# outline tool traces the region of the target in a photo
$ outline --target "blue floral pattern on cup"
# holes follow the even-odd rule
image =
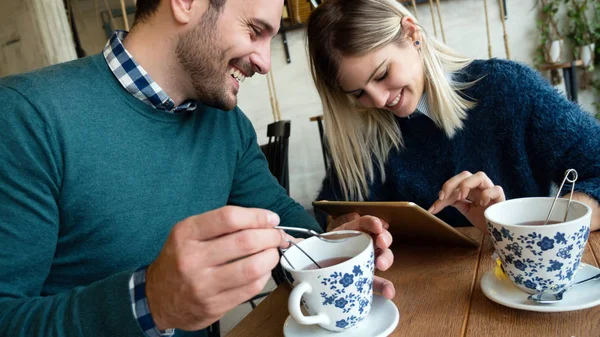
[[[557,292],[570,285],[578,268],[589,234],[589,226],[580,226],[572,230],[559,231],[550,235],[544,235],[536,231],[517,233],[499,225],[495,225],[488,221],[487,227],[497,252],[501,259],[504,270],[511,280],[521,289],[528,292]]]
[[[368,262],[361,265],[354,265],[351,273],[346,273],[334,272],[325,277],[320,277],[322,285],[326,286],[329,289],[320,293],[324,306],[330,306],[334,307],[344,314],[348,315],[335,322],[336,327],[342,329],[346,329],[354,326],[364,320],[369,312],[373,297],[372,284],[372,279],[367,275],[373,275],[374,269],[374,255],[372,251]],[[359,310],[352,310],[357,308]]]

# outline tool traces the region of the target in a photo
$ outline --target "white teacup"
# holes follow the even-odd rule
[[[307,256],[294,246],[287,250],[281,258],[281,264],[293,288],[288,301],[288,308],[291,316],[300,324],[306,325],[317,324],[325,329],[338,332],[354,328],[367,317],[371,308],[373,297],[372,285],[374,274],[374,251],[372,239],[367,233],[338,243],[325,242],[314,236],[297,244],[311,257],[318,263],[328,265],[332,262],[336,264],[318,269],[307,269],[316,267]],[[301,308],[301,301],[304,306],[310,316],[303,315]],[[340,258],[349,258],[341,263]]]
[[[591,219],[591,208],[583,203],[576,201],[571,201],[567,220],[563,221],[566,211],[568,200],[564,199],[558,199],[547,225],[543,225],[550,210],[554,198],[548,197],[534,197],[508,200],[491,206],[485,211],[487,226],[496,251],[500,258],[505,272],[513,283],[521,290],[528,293],[555,293],[570,286],[575,276],[589,236]]]

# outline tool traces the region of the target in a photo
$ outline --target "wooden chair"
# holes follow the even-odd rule
[[[290,194],[289,179],[289,164],[288,159],[289,139],[291,132],[291,122],[287,120],[272,123],[268,125],[267,130],[268,143],[261,146],[261,148],[267,159],[269,165],[269,169],[272,174],[278,181],[280,185],[284,187],[288,195]]]
[[[322,153],[325,170],[327,173],[329,164],[328,159],[328,151],[326,147],[324,136],[323,117],[323,115],[317,115],[319,116],[314,116],[309,119],[312,123],[316,121],[318,126],[320,139],[321,149],[322,147]]]

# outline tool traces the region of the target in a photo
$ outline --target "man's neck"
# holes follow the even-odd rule
[[[176,107],[181,104],[193,95],[193,91],[187,79],[187,76],[179,64],[175,53],[176,43],[176,39],[171,35],[164,33],[173,28],[162,26],[159,20],[154,20],[151,24],[147,23],[142,23],[138,26],[134,27],[123,42],[127,50],[133,57],[144,69],[157,84],[161,87],[174,102]]]

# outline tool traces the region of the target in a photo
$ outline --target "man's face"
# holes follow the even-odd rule
[[[279,0],[227,0],[223,7],[219,11],[210,7],[203,16],[202,21],[189,31],[181,35],[177,44],[176,53],[182,67],[188,75],[195,92],[194,98],[207,105],[224,110],[232,110],[237,104],[237,94],[241,83],[247,77],[251,77],[255,72],[266,74],[270,68],[270,43],[279,28],[283,2]]]

